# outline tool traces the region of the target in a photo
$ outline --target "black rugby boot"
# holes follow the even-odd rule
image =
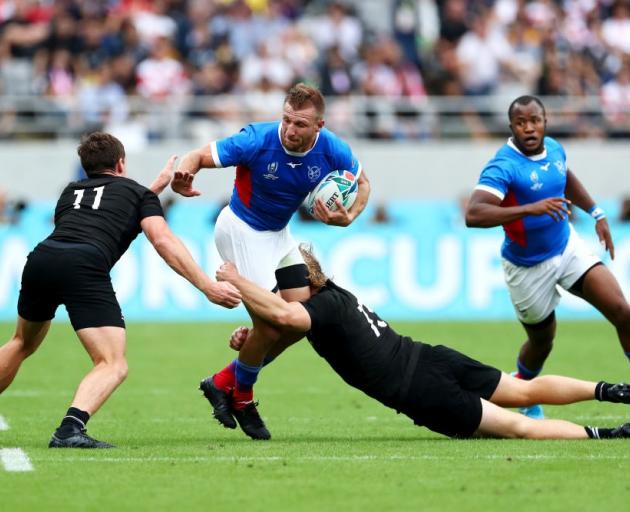
[[[68,435],[63,435],[63,437],[56,431],[52,436],[48,446],[50,448],[72,448],[97,449],[114,448],[115,446],[106,442],[99,441],[87,435],[85,428],[81,428],[77,426],[71,426],[71,433]]]
[[[241,409],[232,408],[232,413],[238,422],[242,430],[251,438],[255,440],[269,440],[271,436],[258,412],[256,406],[259,404],[256,402],[250,402]]]
[[[224,427],[232,429],[236,428],[236,422],[232,414],[230,405],[231,395],[225,391],[217,387],[214,383],[213,377],[209,377],[201,381],[199,388],[202,392],[213,408],[213,415]]]

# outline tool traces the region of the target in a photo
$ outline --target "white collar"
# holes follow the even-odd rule
[[[291,156],[300,157],[306,156],[316,145],[319,137],[320,132],[317,133],[315,140],[311,148],[304,152],[297,152],[291,151],[284,147],[281,136],[281,121],[278,126],[278,136],[282,147],[285,153]]]
[[[512,139],[512,137],[510,137],[507,142],[507,145],[515,151],[529,159],[533,161],[537,161],[542,160],[547,158],[547,154],[546,147],[544,149],[542,153],[530,156],[523,153],[519,149],[514,143]]]

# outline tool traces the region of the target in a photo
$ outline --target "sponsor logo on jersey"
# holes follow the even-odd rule
[[[532,191],[536,191],[540,190],[543,186],[543,183],[539,181],[539,177],[537,172],[536,171],[532,171],[530,175],[530,178],[533,184],[530,188]]]
[[[317,166],[308,166],[307,176],[311,182],[315,182],[321,175],[321,169]]]
[[[302,162],[286,162],[287,165],[293,169],[294,169],[298,166],[301,166],[302,164]]]
[[[550,162],[545,163],[547,164],[541,165],[540,164],[540,169],[545,172],[549,170]]]
[[[267,169],[267,173],[262,175],[266,179],[272,180],[276,180],[280,177],[276,174],[278,170],[278,162],[272,162],[268,164]]]

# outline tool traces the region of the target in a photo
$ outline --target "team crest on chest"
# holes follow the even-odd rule
[[[308,168],[307,175],[310,181],[313,182],[317,180],[321,175],[321,169],[317,166],[308,166]]]
[[[280,177],[277,175],[278,167],[278,162],[272,162],[268,164],[267,169],[267,173],[262,176],[266,179],[273,180],[276,180]]]

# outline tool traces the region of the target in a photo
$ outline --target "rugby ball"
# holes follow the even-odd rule
[[[336,201],[340,200],[343,205],[346,209],[350,208],[354,203],[356,199],[358,191],[358,180],[356,176],[350,172],[345,170],[336,170],[329,173],[311,192],[307,197],[305,203],[310,215],[314,215],[315,203],[317,199],[321,199],[329,210],[336,211],[337,207]]]

